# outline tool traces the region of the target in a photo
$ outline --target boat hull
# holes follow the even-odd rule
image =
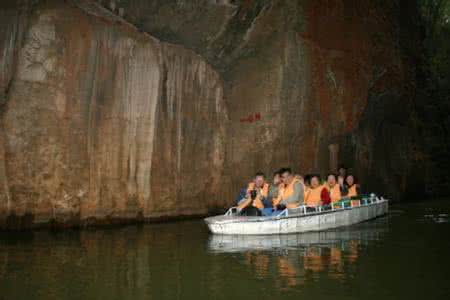
[[[246,235],[277,234],[302,233],[302,232],[319,231],[346,226],[352,225],[382,216],[388,212],[388,200],[382,199],[370,204],[347,208],[334,209],[317,213],[271,217],[254,217],[236,216],[228,215],[206,218],[205,221],[208,226],[210,231],[215,234]]]

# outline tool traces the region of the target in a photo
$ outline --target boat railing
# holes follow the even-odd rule
[[[225,214],[225,216],[232,216],[236,214],[238,212],[237,207],[233,207],[229,208]]]
[[[337,202],[331,203],[331,205],[311,207],[311,206],[302,205],[294,208],[286,208],[279,213],[277,217],[289,216],[289,214],[294,214],[296,215],[301,214],[305,215],[319,213],[325,211],[331,211],[349,209],[356,207],[365,206],[387,200],[382,197],[378,197],[374,194],[371,194],[367,197],[363,197],[360,199],[353,199],[349,198],[343,199]],[[225,216],[232,216],[238,213],[238,207],[230,207],[225,214]]]
[[[320,206],[315,207],[303,205],[293,208],[289,209],[285,209],[279,214],[276,216],[287,216],[290,214],[294,214],[296,215],[301,214],[305,215],[319,213],[325,211],[331,211],[349,209],[356,207],[365,206],[386,200],[382,197],[378,197],[374,194],[370,194],[370,197],[364,197],[360,199],[353,199],[349,198],[336,202],[330,204],[332,205]]]

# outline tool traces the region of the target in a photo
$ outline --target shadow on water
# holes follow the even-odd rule
[[[393,207],[389,216],[346,228],[331,231],[293,235],[269,236],[211,236],[201,220],[106,229],[56,232],[39,231],[21,234],[13,233],[0,234],[0,299],[228,299],[232,298],[261,299],[296,299],[300,297],[319,299],[408,299],[420,297],[439,299],[450,292],[447,282],[450,277],[450,248],[448,215],[450,207],[447,202],[431,205],[413,205]]]

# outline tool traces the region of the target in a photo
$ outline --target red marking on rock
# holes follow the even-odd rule
[[[253,113],[245,117],[240,119],[240,122],[243,123],[247,122],[250,123],[251,123],[262,120],[261,119],[261,114],[259,113]]]

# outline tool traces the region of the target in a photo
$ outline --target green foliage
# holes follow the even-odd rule
[[[433,35],[435,31],[439,31],[440,28],[448,25],[450,9],[450,1],[446,0],[419,0],[419,7],[424,20],[426,24],[427,35]]]
[[[430,177],[430,187],[434,196],[447,193],[450,187],[450,183],[446,173],[450,166],[450,158],[448,154],[450,151],[450,97],[450,0],[417,0],[422,17],[424,37],[423,42],[425,64],[423,67],[423,79],[422,90],[418,92],[419,108],[422,119],[427,153],[430,159],[430,166],[426,176]]]
[[[448,83],[448,79],[450,71],[450,0],[419,0],[419,5],[423,19],[425,32],[425,37],[424,44],[426,51],[432,77],[439,85]]]

